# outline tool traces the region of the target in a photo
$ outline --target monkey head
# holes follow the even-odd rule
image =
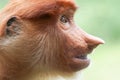
[[[81,70],[85,68],[89,65],[90,61],[87,57],[93,50],[95,48],[100,44],[104,44],[104,41],[87,33],[80,28],[80,27],[75,24],[74,19],[74,14],[77,8],[77,7],[73,0],[11,0],[10,2],[3,10],[0,14],[0,37],[1,35],[0,44],[0,52],[1,50],[0,57],[0,63],[2,68],[3,66],[4,73],[6,72],[4,69],[8,70],[8,74],[10,73],[15,75],[19,74],[17,72],[18,70],[20,75],[25,73],[25,71],[36,73],[43,72],[48,72],[69,73],[73,73],[77,71]]]

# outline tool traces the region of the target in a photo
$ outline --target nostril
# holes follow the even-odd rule
[[[99,45],[89,45],[88,43],[88,49],[91,50],[92,50],[98,46]]]
[[[87,45],[88,53],[92,53],[92,51],[100,44],[89,44]]]

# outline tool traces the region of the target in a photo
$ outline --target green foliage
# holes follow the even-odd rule
[[[9,0],[0,0],[0,8],[2,8],[8,1]]]
[[[90,55],[91,60],[92,58],[92,63],[90,67],[86,69],[85,70],[84,72],[83,70],[83,77],[84,79],[82,80],[120,80],[119,74],[120,72],[120,50],[119,51],[120,46],[119,46],[120,44],[114,43],[112,44],[106,44],[99,47],[94,51],[92,55]]]
[[[119,37],[120,31],[120,15],[119,17],[120,11],[120,4],[119,6],[120,0],[91,0],[93,1],[89,0],[76,0],[78,4],[80,7],[76,15],[76,20],[79,25],[90,33],[96,34],[97,35],[103,38],[105,41],[110,42],[115,42],[120,40],[120,35]]]

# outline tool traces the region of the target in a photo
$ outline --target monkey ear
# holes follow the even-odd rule
[[[7,21],[5,31],[5,35],[10,37],[13,36],[19,35],[19,34],[21,30],[20,22],[19,21],[17,17],[12,17]]]
[[[13,25],[11,24],[16,21],[16,17],[13,17],[8,20],[6,25],[9,26]]]

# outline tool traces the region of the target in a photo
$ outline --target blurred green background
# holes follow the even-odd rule
[[[83,72],[82,76],[83,80],[120,80],[120,0],[76,0],[77,3],[79,7],[78,11],[77,11],[75,16],[75,20],[79,26],[87,32],[94,35],[102,38],[106,42],[105,44],[98,47],[97,48],[90,57],[92,59],[92,63],[91,64],[87,69],[83,70]],[[7,0],[0,0],[0,10],[7,2]]]

